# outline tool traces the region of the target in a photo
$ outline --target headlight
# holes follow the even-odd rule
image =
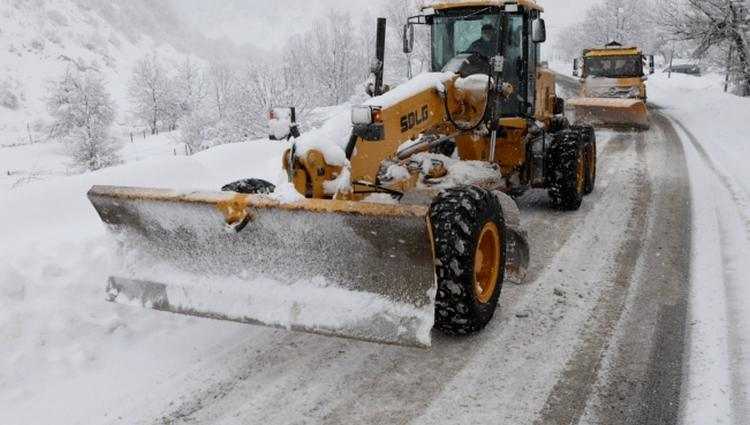
[[[370,107],[360,106],[358,107],[353,107],[351,113],[351,120],[353,124],[368,125],[372,123],[372,110]]]
[[[382,117],[380,109],[367,106],[359,106],[357,107],[353,107],[351,113],[351,120],[353,124],[358,125],[368,125],[374,123],[378,123],[382,122]]]

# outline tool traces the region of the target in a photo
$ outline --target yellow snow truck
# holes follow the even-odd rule
[[[579,97],[567,101],[571,121],[577,124],[589,124],[601,126],[624,127],[647,129],[649,125],[647,106],[646,82],[647,78],[644,72],[644,65],[647,59],[651,74],[654,74],[654,56],[645,57],[638,47],[626,47],[616,42],[612,42],[604,47],[583,50],[582,59],[574,59],[574,76],[580,76],[581,87]]]
[[[541,8],[532,0],[478,0],[435,4],[410,19],[404,29],[404,52],[413,51],[415,25],[431,28],[432,72],[421,74],[387,92],[382,84],[385,25],[379,25],[370,100],[352,109],[349,140],[317,140],[321,133],[311,132],[293,140],[280,161],[289,179],[278,186],[252,178],[227,185],[224,192],[215,192],[94,186],[88,195],[103,221],[118,235],[122,245],[121,264],[109,280],[108,300],[177,313],[399,345],[429,347],[432,327],[456,336],[481,331],[493,317],[504,281],[523,282],[530,252],[516,203],[508,194],[543,187],[557,207],[574,211],[594,188],[596,147],[592,127],[570,127],[563,114],[563,102],[555,94],[555,74],[539,66],[539,45],[547,39]]]

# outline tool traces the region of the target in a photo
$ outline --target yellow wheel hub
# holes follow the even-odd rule
[[[586,162],[583,155],[581,155],[577,161],[576,180],[576,189],[578,193],[582,193],[584,191],[585,181],[585,176]]]
[[[484,304],[489,303],[495,291],[500,270],[502,258],[500,232],[496,224],[492,222],[488,222],[484,226],[480,234],[474,258],[474,285],[475,297],[479,302]]]

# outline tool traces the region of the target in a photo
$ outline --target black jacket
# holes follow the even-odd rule
[[[490,58],[494,56],[496,52],[496,42],[492,41],[489,42],[484,40],[484,38],[480,38],[471,44],[467,52],[474,53],[478,53],[482,55],[487,58]]]

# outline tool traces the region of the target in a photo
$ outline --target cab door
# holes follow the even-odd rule
[[[538,17],[539,12],[534,10],[526,14],[524,25],[525,29],[524,45],[525,61],[526,68],[525,73],[525,78],[527,82],[526,87],[526,115],[532,118],[535,114],[536,102],[537,75],[540,52],[540,44],[532,42],[532,21]]]
[[[509,99],[500,101],[500,106],[501,116],[506,117],[517,117],[525,115],[526,111],[526,94],[527,78],[525,77],[526,69],[524,62],[526,56],[524,52],[526,48],[524,41],[524,16],[521,12],[520,13],[508,14],[505,20],[504,31],[504,61],[502,81],[513,86],[514,91]]]

